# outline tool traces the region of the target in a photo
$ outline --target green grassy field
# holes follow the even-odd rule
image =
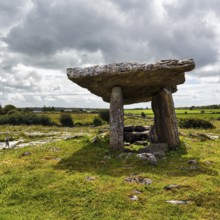
[[[69,133],[70,135],[83,134],[79,137],[67,140],[62,140],[32,147],[4,150],[0,150],[0,220],[23,219],[107,219],[124,219],[175,220],[179,219],[188,220],[194,219],[203,220],[213,220],[220,219],[220,139],[210,140],[203,138],[197,134],[211,133],[220,136],[220,120],[216,120],[220,115],[208,112],[203,114],[195,111],[185,114],[185,110],[177,110],[177,118],[194,117],[206,117],[215,125],[214,129],[207,130],[197,129],[180,129],[181,147],[176,151],[167,153],[166,157],[158,161],[158,166],[153,166],[132,156],[126,159],[126,155],[119,158],[117,153],[110,152],[108,143],[103,142],[93,143],[92,140],[101,129],[106,129],[107,125],[99,127],[87,126],[70,128],[58,127],[28,126],[0,126],[0,132],[8,132],[15,139],[26,138],[25,131],[46,133],[51,132]],[[148,117],[144,119],[139,116],[143,110],[125,110],[125,124],[153,124],[153,114],[148,110],[144,110]],[[146,185],[139,183],[127,183],[124,178],[132,176],[152,179],[152,184]],[[74,122],[92,122],[95,115],[85,114],[73,114]],[[187,200],[190,204],[176,205],[167,203],[166,200]],[[176,184],[181,187],[171,190],[165,190],[164,187],[171,184]],[[197,160],[197,165],[188,164],[188,160]],[[139,199],[135,202],[129,198],[135,194]],[[56,121],[60,116],[52,113],[51,117]],[[31,154],[23,156],[24,151]],[[1,139],[5,138],[2,133]]]

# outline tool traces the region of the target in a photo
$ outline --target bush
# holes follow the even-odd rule
[[[2,110],[4,115],[5,114],[6,114],[12,110],[16,110],[16,107],[12,105],[6,105]]]
[[[74,126],[74,123],[70,114],[64,113],[66,114],[61,114],[60,119],[59,119],[62,126],[65,126],[70,127]]]
[[[53,125],[53,124],[50,119],[46,116],[39,116],[32,113],[24,113],[12,110],[6,115],[0,116],[0,123],[1,125],[5,124],[16,125],[40,125],[49,126]]]
[[[196,119],[190,118],[192,119],[188,118],[190,119],[180,119],[179,124],[180,128],[196,128],[209,129],[214,128],[213,124],[210,122],[206,120],[200,119]]]
[[[74,124],[75,127],[79,127],[83,126],[83,124],[79,122],[78,122]]]
[[[94,126],[98,126],[102,125],[102,120],[100,118],[96,117],[95,119],[94,117],[93,124]]]
[[[146,118],[146,114],[143,112],[141,112],[141,117],[145,119]]]
[[[7,115],[8,115],[20,113],[19,112],[17,109],[13,109],[9,111],[8,110]]]
[[[99,117],[104,121],[108,122],[109,124],[110,119],[110,115],[109,110],[103,110],[99,112]]]

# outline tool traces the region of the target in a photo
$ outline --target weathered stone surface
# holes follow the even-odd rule
[[[112,88],[118,86],[122,88],[124,100],[124,104],[129,104],[141,102],[150,101],[153,95],[158,92],[162,88],[166,88],[164,87],[172,88],[172,92],[176,92],[176,85],[184,83],[185,79],[184,72],[193,70],[195,66],[193,59],[185,59],[183,60],[163,60],[154,64],[122,63],[117,63],[106,65],[100,66],[96,66],[84,68],[68,68],[67,71],[68,78],[82,87],[86,88],[92,93],[103,98],[103,101],[110,102]]]
[[[124,117],[123,102],[123,98],[122,91],[120,87],[114,87],[112,90],[110,106],[110,145],[112,149],[121,151],[124,149],[123,142],[124,120],[123,115]]]
[[[138,183],[148,185],[152,184],[153,182],[151,179],[143,177],[134,177],[130,176],[132,177],[127,177],[123,179],[127,182],[134,183]]]
[[[169,150],[173,150],[177,149],[180,142],[178,134],[178,130],[177,125],[175,112],[173,100],[172,95],[170,90],[164,88],[159,91],[154,97],[153,95],[152,104],[152,108],[155,115],[154,123],[158,140],[158,142],[163,143],[167,143],[169,146]]]

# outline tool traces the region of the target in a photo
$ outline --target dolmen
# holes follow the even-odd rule
[[[124,113],[123,106],[126,104],[130,104],[151,101],[152,108],[155,116],[153,128],[159,143],[167,143],[170,151],[177,149],[180,143],[174,105],[173,101],[172,94],[177,91],[177,85],[185,83],[185,73],[194,69],[195,65],[193,59],[184,59],[180,60],[172,59],[167,60],[162,60],[153,64],[140,63],[132,62],[116,63],[105,65],[98,65],[90,67],[80,68],[79,67],[67,69],[67,75],[69,79],[80,86],[85,88],[95,95],[102,97],[103,101],[110,103],[110,145],[112,149],[122,151],[124,148],[124,118],[123,120]]]

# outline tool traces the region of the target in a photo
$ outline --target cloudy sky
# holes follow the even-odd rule
[[[103,102],[101,98],[91,94],[85,89],[79,87],[66,78],[66,68],[79,66],[80,67],[98,64],[106,64],[116,62],[131,61],[151,63],[162,59],[173,58],[177,59],[188,58],[194,58],[196,65],[196,69],[186,74],[186,80],[185,84],[178,86],[178,91],[174,96],[176,107],[183,106],[220,104],[220,4],[218,0],[102,0],[0,0],[0,102],[3,106],[10,103],[19,107],[47,106],[68,107],[108,107],[107,103]],[[147,103],[141,103],[131,107],[142,107],[151,106]]]

